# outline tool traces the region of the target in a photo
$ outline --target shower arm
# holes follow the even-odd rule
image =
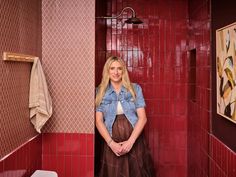
[[[120,17],[124,11],[128,9],[132,11],[132,17],[136,17],[136,15],[134,9],[130,7],[127,7],[123,8],[120,14],[116,16],[112,17],[113,16],[109,17],[105,16],[99,17],[94,17],[97,18],[110,19],[114,19]]]

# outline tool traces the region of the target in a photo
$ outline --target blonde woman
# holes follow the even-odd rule
[[[142,134],[142,131],[147,121],[145,110],[145,102],[143,96],[141,87],[138,84],[134,84],[130,82],[127,70],[125,64],[120,58],[111,56],[113,57],[108,58],[104,66],[102,80],[97,89],[96,100],[96,126],[98,130],[105,142],[103,148],[103,152],[101,160],[101,170],[99,174],[100,177],[155,177],[154,172],[153,165],[147,145]]]

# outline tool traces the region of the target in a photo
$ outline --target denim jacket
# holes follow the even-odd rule
[[[112,136],[112,127],[116,117],[117,107],[118,101],[120,101],[123,110],[125,115],[130,123],[131,123],[132,127],[134,127],[138,120],[137,113],[136,109],[139,108],[145,107],[145,103],[144,99],[140,85],[134,83],[133,85],[136,93],[136,98],[134,99],[131,94],[130,91],[129,93],[123,85],[120,92],[118,96],[110,83],[107,89],[100,105],[96,107],[96,112],[102,112],[105,125],[110,135]]]

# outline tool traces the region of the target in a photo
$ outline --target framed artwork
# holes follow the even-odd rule
[[[216,79],[217,85],[216,83],[217,89],[216,87],[217,93],[217,114],[218,114],[231,121],[235,123],[236,123],[236,23],[234,23],[217,30],[216,31]]]

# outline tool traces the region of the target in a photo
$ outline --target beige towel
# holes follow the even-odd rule
[[[52,104],[51,97],[49,93],[44,73],[39,59],[37,57],[34,61],[31,72],[30,85],[29,103],[30,113],[30,117],[31,121],[35,128],[37,132],[41,133],[41,129],[49,118],[51,117],[52,113]]]

